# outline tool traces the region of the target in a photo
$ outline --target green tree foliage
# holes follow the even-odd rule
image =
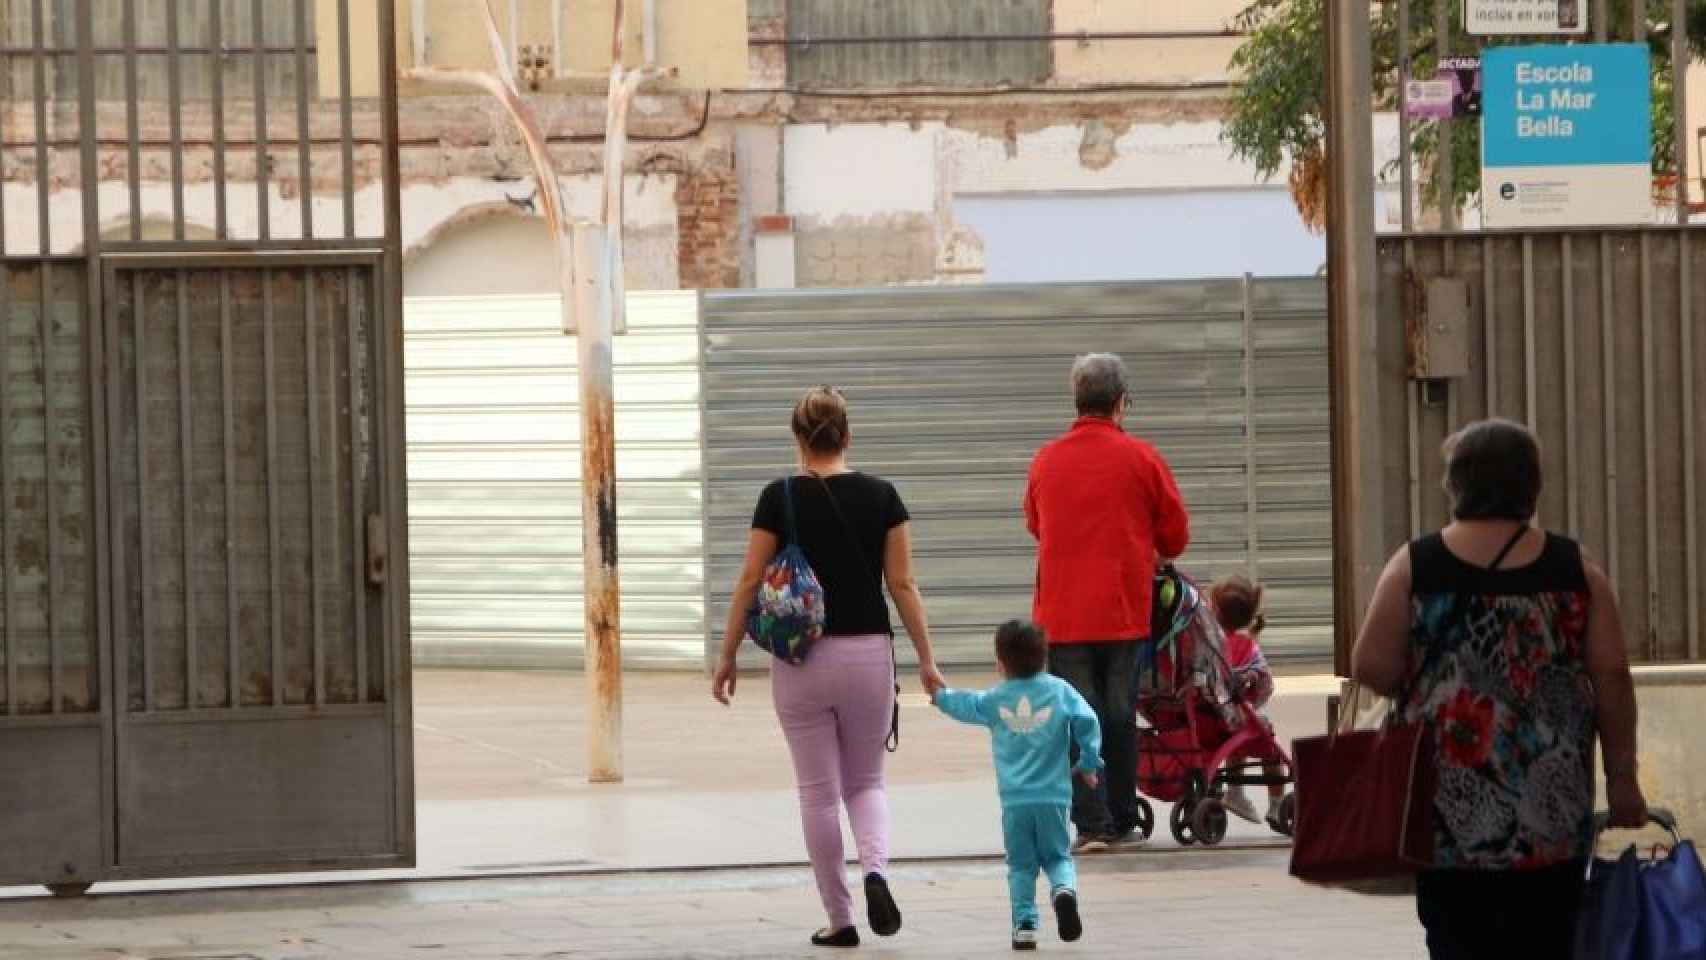
[[[1262,178],[1271,178],[1290,165],[1290,189],[1304,220],[1316,228],[1324,224],[1327,169],[1325,158],[1326,76],[1325,4],[1329,0],[1252,0],[1233,25],[1248,36],[1230,62],[1240,81],[1223,134],[1236,156],[1252,161]],[[1670,79],[1670,3],[1650,0],[1646,5],[1654,78],[1654,171],[1667,172],[1674,168],[1674,134]],[[1400,69],[1397,0],[1371,1],[1373,96],[1376,110],[1396,110]],[[1436,2],[1448,3],[1453,24],[1460,24],[1461,0],[1412,0],[1409,48],[1412,76],[1427,77],[1433,74],[1438,59],[1433,28]],[[1448,196],[1459,209],[1479,190],[1480,125],[1460,121],[1452,124],[1453,178]],[[1411,124],[1411,145],[1420,171],[1423,203],[1439,207],[1443,186],[1432,175],[1441,146],[1441,123],[1420,120]],[[1706,0],[1689,0],[1688,35],[1692,58],[1706,57]],[[1503,38],[1477,38],[1454,34],[1447,55],[1477,55],[1483,46],[1506,42]],[[1630,0],[1610,0],[1612,36],[1629,36]]]

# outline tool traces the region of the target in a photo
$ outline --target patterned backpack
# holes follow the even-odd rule
[[[783,480],[787,535],[787,543],[765,569],[752,606],[746,617],[746,634],[755,644],[780,659],[795,665],[802,663],[813,645],[824,635],[826,621],[825,592],[799,544],[792,490],[792,477]]]

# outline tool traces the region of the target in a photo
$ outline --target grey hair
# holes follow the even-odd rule
[[[1077,412],[1085,416],[1109,416],[1115,413],[1119,405],[1129,392],[1126,366],[1119,356],[1109,353],[1093,353],[1078,357],[1072,368],[1071,381]]]

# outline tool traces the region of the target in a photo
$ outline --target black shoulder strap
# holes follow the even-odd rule
[[[1399,710],[1403,709],[1414,694],[1415,689],[1437,656],[1436,651],[1431,648],[1426,651],[1423,662],[1404,686],[1395,700]],[[1485,570],[1489,573],[1498,570],[1531,527],[1523,523],[1512,535]],[[1452,609],[1449,620],[1454,621],[1463,616],[1469,593],[1466,582],[1459,584],[1453,593]],[[1450,554],[1441,537],[1437,542],[1437,550]],[[1392,720],[1394,715],[1389,715],[1388,720]]]
[[[832,510],[836,515],[853,548],[860,568],[875,593],[878,603],[886,603],[881,585],[872,573],[860,543],[857,531],[846,518],[830,486],[824,477],[815,473],[809,473],[822,486]],[[898,682],[898,666],[893,648],[894,638],[891,631],[891,668],[894,672],[895,701],[891,718],[891,730],[885,746],[888,752],[897,752],[899,743],[899,702],[900,686]]]

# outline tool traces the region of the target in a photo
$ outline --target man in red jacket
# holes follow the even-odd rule
[[[1123,428],[1129,397],[1126,368],[1117,355],[1093,354],[1078,358],[1070,376],[1079,418],[1068,432],[1039,451],[1030,470],[1024,503],[1027,528],[1039,544],[1033,619],[1045,628],[1050,643],[1049,670],[1076,688],[1096,712],[1102,726],[1106,773],[1097,789],[1075,781],[1072,817],[1078,832],[1077,852],[1094,852],[1126,839],[1137,825],[1135,700],[1140,644],[1149,638],[1153,579],[1157,558],[1177,558],[1189,543],[1188,517],[1168,464],[1149,444],[1127,434]]]

